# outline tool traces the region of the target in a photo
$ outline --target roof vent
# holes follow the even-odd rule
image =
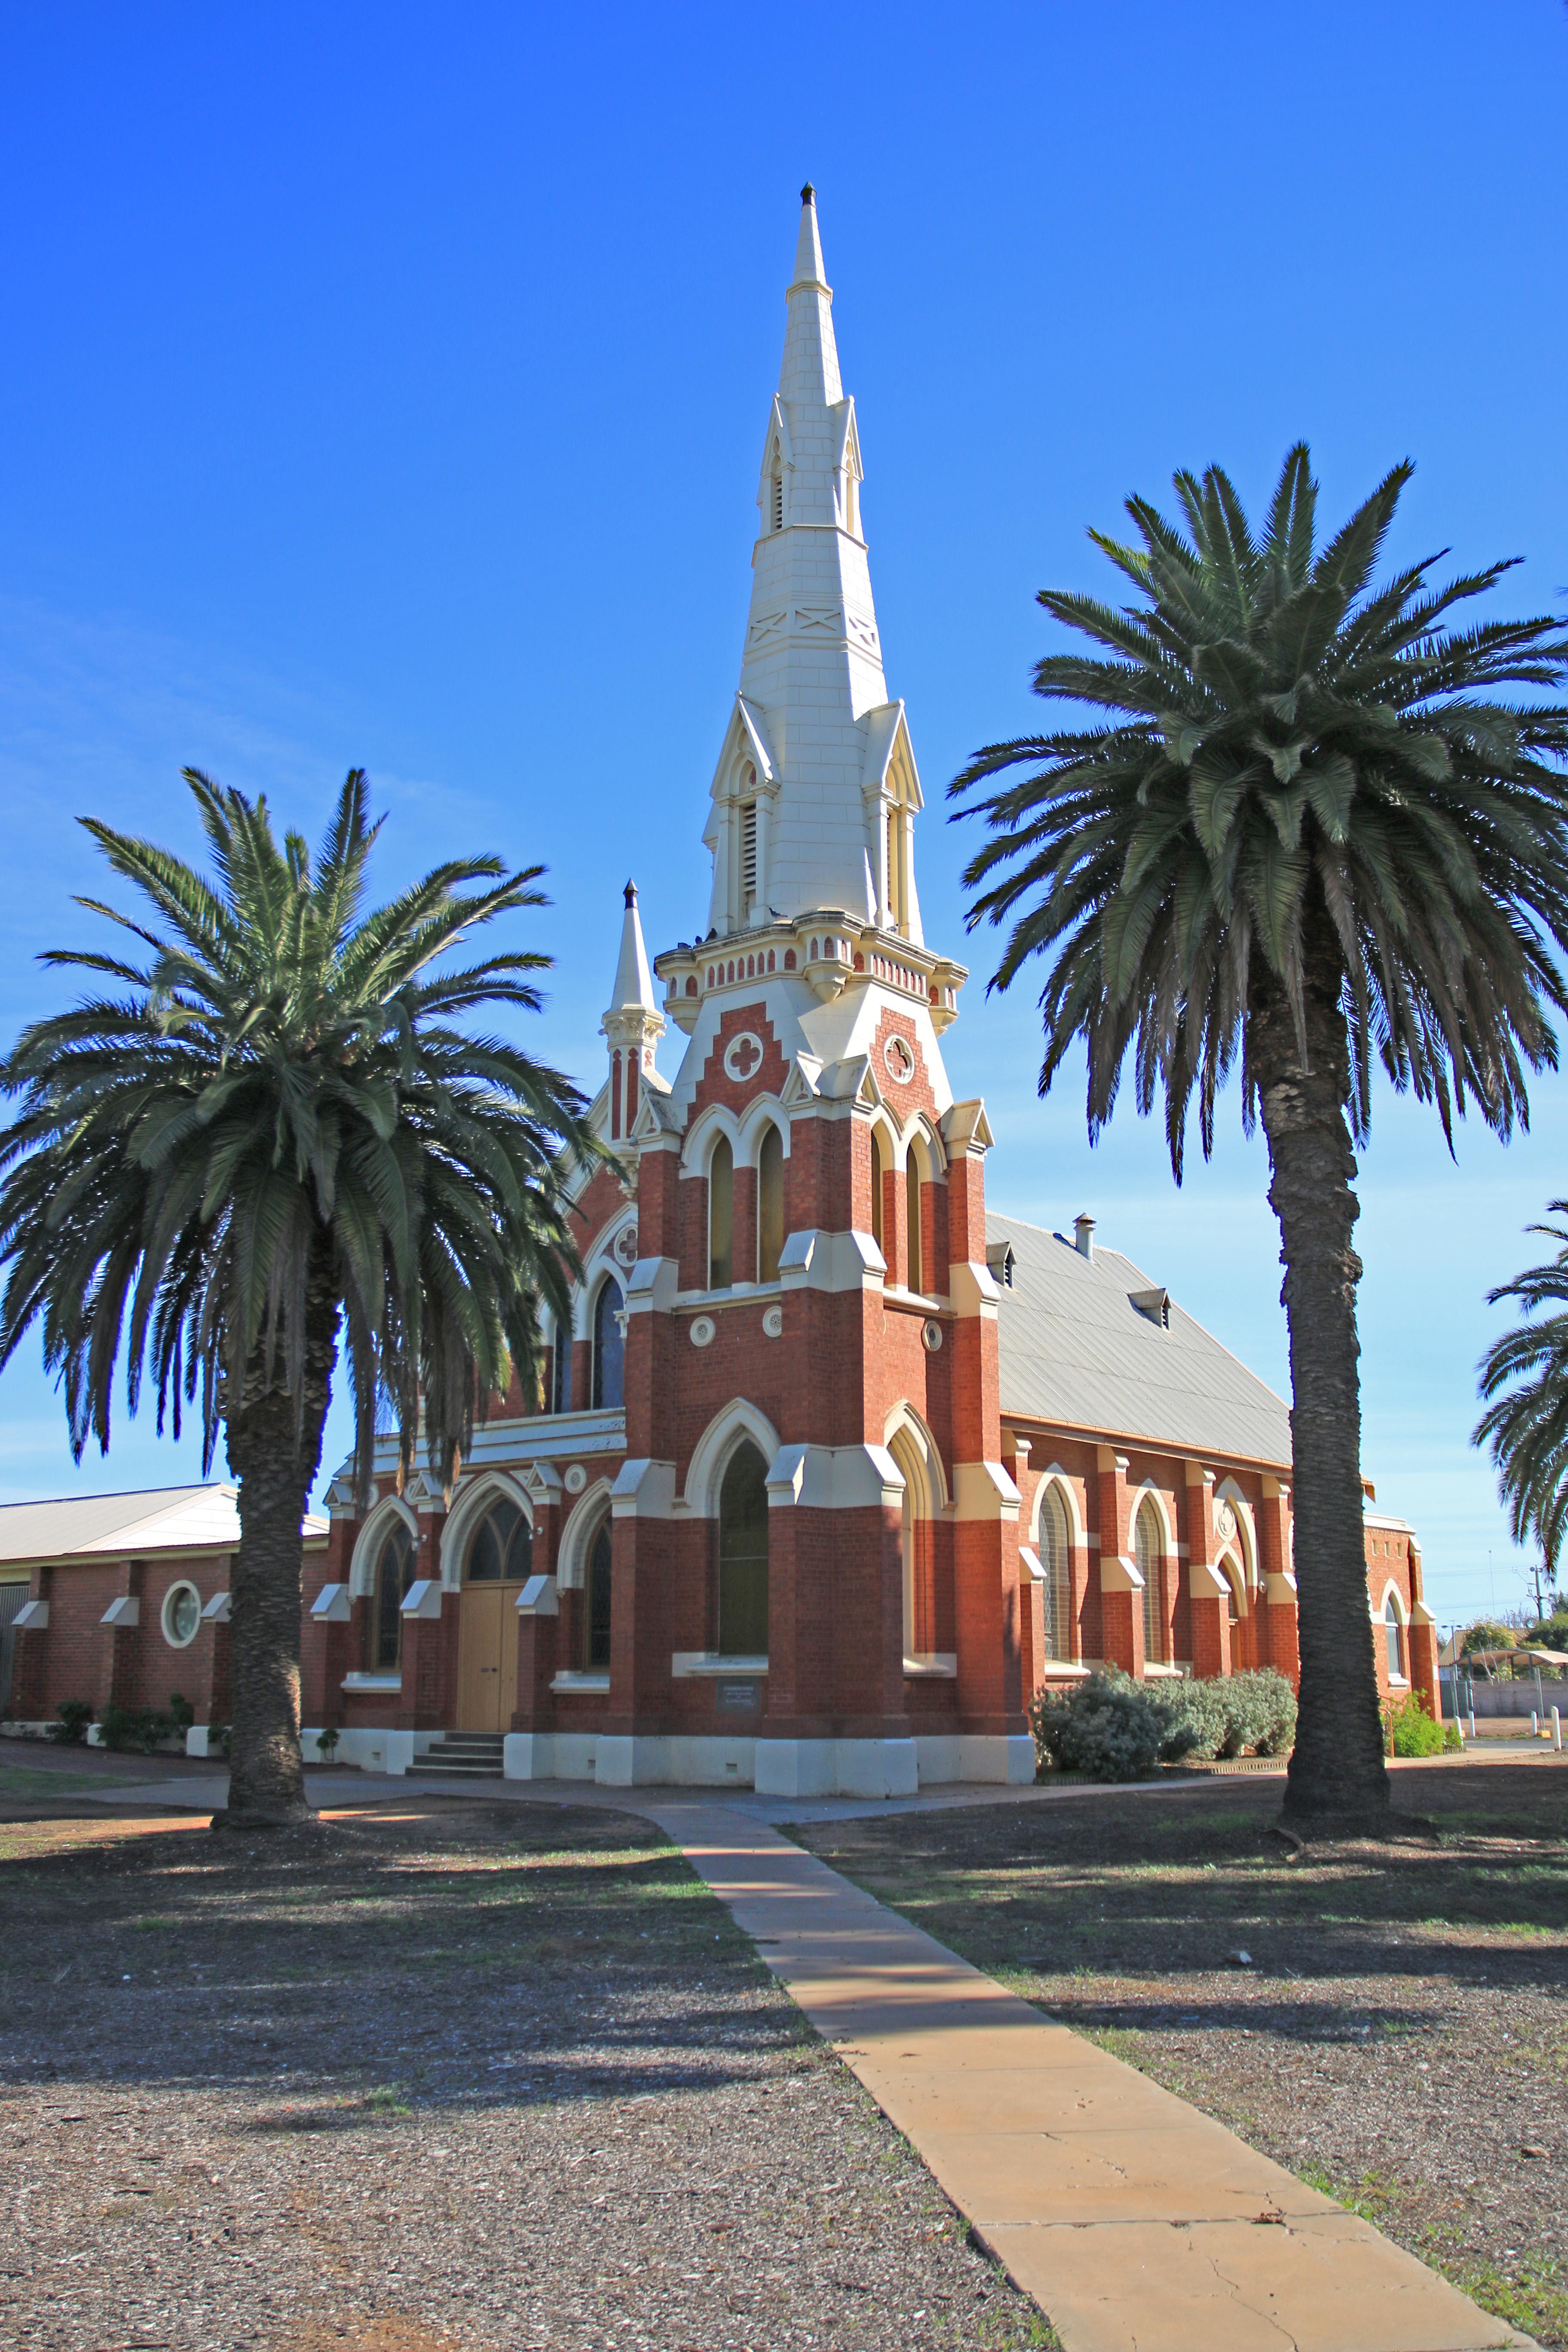
[[[1171,1305],[1170,1294],[1163,1287],[1153,1287],[1129,1293],[1130,1301],[1137,1311],[1161,1328],[1168,1328]]]
[[[1011,1244],[1004,1241],[986,1244],[986,1259],[988,1269],[994,1280],[1003,1287],[1010,1289],[1014,1286],[1016,1258]]]
[[[1077,1250],[1085,1259],[1092,1262],[1094,1255],[1094,1242],[1095,1220],[1091,1214],[1080,1213],[1075,1220],[1075,1238]]]

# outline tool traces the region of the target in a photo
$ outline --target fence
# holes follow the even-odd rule
[[[1458,1680],[1459,1710],[1467,1716],[1472,1706],[1476,1718],[1529,1717],[1533,1711],[1548,1718],[1553,1705],[1568,1719],[1568,1681],[1542,1679],[1532,1675],[1526,1680],[1490,1682],[1460,1674]],[[1444,1717],[1450,1721],[1455,1715],[1454,1677],[1451,1669],[1442,1671]]]

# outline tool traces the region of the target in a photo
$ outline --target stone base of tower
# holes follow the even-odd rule
[[[508,1735],[504,1744],[504,1772],[509,1780],[586,1780],[604,1787],[752,1787],[759,1795],[803,1800],[835,1797],[886,1798],[912,1795],[921,1787],[962,1782],[1032,1785],[1037,1764],[1030,1736],[944,1734],[901,1738],[734,1738],[681,1734],[616,1735],[575,1731]]]

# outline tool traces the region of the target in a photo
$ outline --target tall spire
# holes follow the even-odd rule
[[[611,1004],[601,1023],[609,1057],[609,1100],[606,1125],[608,1139],[617,1142],[628,1140],[637,1115],[640,1085],[654,1069],[655,1049],[666,1025],[655,995],[641,926],[635,883],[628,879],[624,890],[624,918]]]
[[[832,291],[826,282],[814,193],[809,182],[802,191],[802,208],[794,273],[787,295],[788,322],[778,391],[783,400],[833,405],[843,397],[831,312]]]
[[[843,394],[814,189],[804,188],[778,392],[771,404],[757,495],[761,528],[753,552],[753,583],[737,697],[712,783],[713,809],[704,838],[715,856],[710,928],[724,936],[817,910],[835,910],[921,943],[912,853],[912,818],[922,803],[901,704],[889,702],[859,506],[862,466],[854,401]]]
[[[636,884],[629,878],[624,888],[624,916],[620,945],[612,996],[611,1013],[631,1010],[658,1011],[641,927]]]

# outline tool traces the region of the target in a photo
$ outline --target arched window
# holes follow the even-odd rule
[[[719,1652],[726,1656],[761,1656],[768,1654],[768,1550],[769,1519],[765,1464],[759,1450],[748,1442],[741,1444],[725,1471],[720,1496]]]
[[[1058,1494],[1048,1487],[1040,1500],[1037,1552],[1047,1580],[1045,1597],[1045,1653],[1047,1657],[1064,1661],[1070,1659],[1070,1591],[1068,1538],[1066,1514]]]
[[[1164,1663],[1164,1613],[1161,1586],[1162,1539],[1159,1519],[1152,1500],[1144,1499],[1138,1511],[1135,1523],[1135,1562],[1143,1580],[1142,1604],[1145,1662]]]
[[[465,1582],[524,1583],[531,1572],[532,1529],[526,1516],[514,1502],[499,1496],[483,1517],[469,1541],[464,1569]]]
[[[1391,1591],[1384,1601],[1384,1620],[1387,1669],[1390,1679],[1403,1679],[1405,1675],[1403,1634],[1403,1628],[1395,1595]]]
[[[623,1405],[624,1337],[618,1317],[622,1297],[614,1279],[606,1277],[596,1297],[593,1330],[593,1404],[595,1409],[614,1409]]]
[[[883,1192],[887,1162],[880,1132],[873,1127],[871,1137],[870,1167],[871,1211],[871,1227],[873,1238],[885,1258]]]
[[[733,1277],[732,1257],[733,1162],[731,1148],[727,1138],[721,1136],[714,1146],[709,1166],[709,1287],[715,1290],[731,1288]]]
[[[783,1139],[778,1129],[770,1123],[763,1131],[758,1163],[757,1246],[757,1278],[760,1283],[773,1283],[779,1279],[779,1264],[784,1243],[784,1160]]]
[[[570,1317],[560,1317],[556,1320],[552,1350],[552,1411],[558,1413],[572,1410],[572,1331]]]
[[[906,1176],[907,1234],[907,1287],[913,1292],[923,1292],[923,1259],[921,1208],[921,1168],[912,1147],[908,1155]]]
[[[583,1664],[585,1671],[608,1671],[611,1660],[612,1538],[610,1518],[605,1517],[590,1548],[585,1571],[583,1618]]]
[[[404,1520],[395,1518],[379,1548],[371,1591],[371,1606],[367,1621],[365,1665],[369,1671],[395,1671],[400,1664],[403,1602],[415,1578],[416,1552],[414,1538]]]

